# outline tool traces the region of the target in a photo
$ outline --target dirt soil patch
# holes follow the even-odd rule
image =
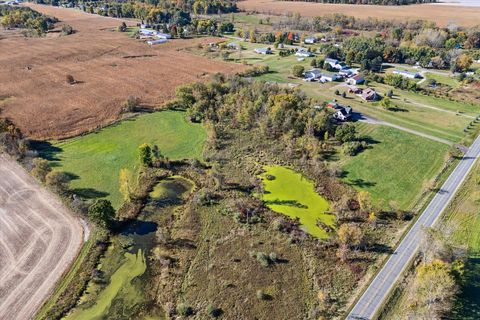
[[[382,19],[395,19],[400,21],[421,19],[435,22],[441,26],[445,26],[450,23],[454,23],[463,26],[474,26],[479,24],[480,11],[480,7],[475,7],[457,6],[451,5],[447,6],[436,4],[425,4],[402,6],[386,6],[364,5],[336,4],[327,4],[308,2],[265,0],[243,0],[238,3],[239,8],[246,11],[255,11],[263,13],[284,14],[287,12],[297,12],[304,16],[312,17],[335,13],[339,13],[360,18],[366,18],[370,17]]]
[[[11,118],[27,136],[39,139],[64,138],[80,134],[112,122],[119,118],[122,105],[129,95],[139,96],[142,102],[150,107],[155,107],[171,99],[178,85],[207,79],[216,72],[231,73],[242,70],[241,66],[220,61],[214,61],[188,53],[183,49],[216,40],[207,38],[188,40],[174,40],[167,43],[151,47],[141,41],[130,38],[127,34],[114,31],[123,20],[88,14],[77,10],[30,4],[31,9],[56,17],[61,21],[58,25],[69,24],[77,31],[74,35],[37,38],[27,38],[11,32],[0,30],[0,96],[9,96],[10,100],[2,102],[3,115]],[[71,74],[78,83],[71,85],[66,83],[66,74]],[[126,21],[130,25],[134,25],[135,21]]]

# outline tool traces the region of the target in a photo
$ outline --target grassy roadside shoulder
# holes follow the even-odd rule
[[[413,212],[416,213],[415,216],[405,228],[401,236],[392,246],[392,248],[396,248],[401,242],[426,208],[435,195],[437,190],[441,187],[458,164],[460,159],[454,157],[446,163],[444,167],[435,179],[434,186],[427,191],[421,196],[414,207]],[[360,298],[364,293],[376,275],[383,267],[388,260],[390,254],[381,259],[377,266],[371,268],[371,274],[364,277],[369,277],[368,281],[366,281],[354,300],[344,314],[348,315]],[[392,305],[391,301],[393,297],[397,296],[398,283],[402,281],[403,277],[398,280],[394,290],[392,291],[384,302],[384,306]],[[382,310],[380,314],[375,315],[375,318],[382,318],[382,315],[389,311]]]

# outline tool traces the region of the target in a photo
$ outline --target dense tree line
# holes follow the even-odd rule
[[[135,18],[150,23],[171,23],[179,26],[183,26],[190,23],[190,14],[210,14],[236,12],[237,9],[235,1],[228,0],[206,1],[180,1],[174,2],[162,0],[132,1],[127,2],[119,1],[93,1],[73,0],[68,2],[68,6],[73,6],[78,7],[89,13],[94,13],[106,16],[122,18]],[[60,1],[56,0],[36,0],[37,3],[48,4],[56,6],[60,5]]]
[[[326,132],[334,133],[334,128],[329,119],[329,114],[325,111],[318,111],[312,108],[310,102],[302,92],[259,82],[253,82],[237,77],[225,78],[219,75],[216,80],[208,84],[198,83],[177,88],[177,103],[187,110],[188,115],[192,121],[201,121],[220,124],[226,128],[248,130],[254,128],[260,128],[266,137],[279,138],[286,134],[298,137],[309,135],[313,137],[323,137]]]
[[[348,4],[369,5],[407,5],[412,4],[431,3],[435,3],[437,0],[297,0],[295,1],[310,2],[320,3],[333,4]]]
[[[23,28],[31,30],[37,35],[41,35],[52,28],[53,30],[54,24],[59,21],[56,18],[44,15],[27,7],[15,7],[3,5],[0,5],[0,24],[5,28]]]

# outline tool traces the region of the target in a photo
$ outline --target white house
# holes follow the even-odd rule
[[[304,39],[304,43],[307,44],[313,44],[317,42],[317,39],[314,37],[307,37]]]
[[[326,82],[330,82],[339,80],[342,78],[339,74],[335,73],[327,72],[323,71],[321,76],[319,80],[324,83]]]
[[[352,69],[346,68],[348,69],[343,69],[339,71],[339,74],[344,77],[351,77],[355,75],[354,71]]]
[[[334,118],[341,121],[346,121],[351,118],[352,114],[352,108],[350,107],[342,107],[336,111],[333,116],[333,118]]]
[[[147,41],[147,44],[152,46],[153,45],[162,44],[167,42],[169,40],[165,39],[160,39],[156,40],[151,40]]]
[[[318,69],[310,69],[312,70],[305,71],[304,74],[304,80],[309,81],[316,80],[320,78],[321,78],[322,74],[320,70]]]
[[[264,55],[268,54],[272,54],[272,50],[269,48],[258,48],[254,49],[254,52],[260,54],[264,54]]]
[[[332,68],[336,68],[334,67],[340,62],[336,59],[328,58],[325,59],[325,64],[329,64]]]
[[[157,32],[154,30],[147,29],[143,28],[140,28],[139,31],[140,34],[147,36],[155,36]]]
[[[400,76],[413,79],[420,78],[421,78],[421,75],[417,72],[411,72],[404,70],[395,70],[394,69],[393,74],[402,75]]]
[[[161,39],[170,39],[173,37],[169,34],[159,32],[158,31],[155,35],[156,38]]]
[[[312,57],[313,55],[314,54],[310,52],[305,48],[299,48],[297,52],[296,51],[295,56],[304,57]]]
[[[365,79],[363,75],[359,74],[357,75],[352,77],[347,80],[347,82],[351,85],[356,85],[361,84],[365,82]]]
[[[333,68],[339,70],[344,70],[349,69],[351,68],[344,63],[345,62],[340,62],[340,61],[336,59],[326,58],[325,61],[325,63],[330,65]]]

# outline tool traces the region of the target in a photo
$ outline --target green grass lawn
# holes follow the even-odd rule
[[[453,88],[457,88],[460,84],[456,79],[447,75],[442,75],[434,73],[428,73],[427,71],[426,76],[427,79],[432,79],[439,83],[443,84],[448,85]]]
[[[75,192],[88,198],[107,197],[117,209],[121,204],[122,200],[119,190],[119,171],[123,168],[134,170],[138,164],[138,148],[143,142],[158,146],[162,154],[172,159],[189,158],[201,158],[204,144],[206,137],[206,132],[200,124],[192,124],[185,119],[184,113],[172,111],[161,111],[122,121],[93,133],[67,140],[53,143],[53,150],[46,150],[54,153],[47,156],[57,160],[58,169],[73,174],[74,178],[71,182],[71,187]]]
[[[395,201],[401,209],[410,209],[414,202],[421,193],[424,183],[433,178],[440,170],[444,162],[445,156],[448,149],[448,145],[435,142],[389,127],[364,124],[358,124],[359,132],[371,139],[373,143],[370,148],[353,157],[348,157],[341,160],[344,176],[343,180],[359,190],[365,190],[369,192],[375,204],[388,209],[390,201]]]
[[[274,211],[284,214],[292,218],[299,218],[301,224],[305,231],[314,236],[320,238],[328,238],[328,233],[316,225],[317,219],[329,226],[334,226],[335,215],[326,214],[329,208],[328,201],[315,192],[314,186],[313,182],[306,179],[299,173],[287,168],[280,166],[265,166],[266,172],[261,175],[264,185],[265,191],[263,198],[268,207]],[[274,180],[269,180],[267,176],[273,176]]]

